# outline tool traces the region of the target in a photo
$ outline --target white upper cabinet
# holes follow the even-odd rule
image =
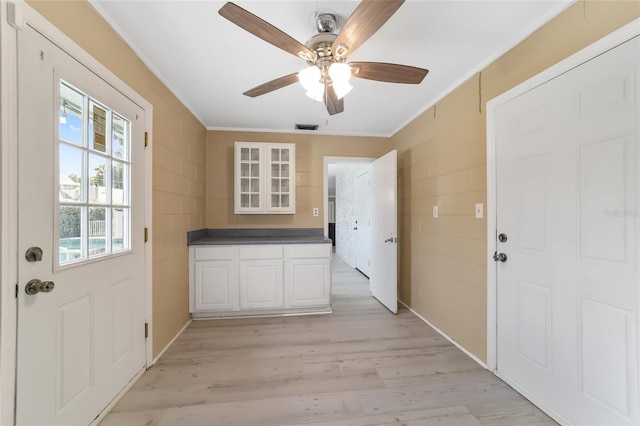
[[[295,144],[289,144],[235,142],[235,214],[295,214]]]

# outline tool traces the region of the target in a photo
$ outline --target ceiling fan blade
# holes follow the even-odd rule
[[[403,4],[405,0],[362,0],[360,4],[346,22],[332,45],[331,51],[335,57],[342,58],[352,54],[358,47],[372,36],[398,9]]]
[[[338,99],[334,89],[332,86],[326,85],[325,88],[324,102],[328,112],[330,115],[334,115],[340,113],[344,111],[344,98]]]
[[[302,44],[274,26],[233,3],[228,2],[219,10],[219,14],[233,23],[254,35],[271,44],[302,59],[315,61],[316,57],[315,53]]]
[[[350,62],[348,65],[352,68],[352,76],[360,78],[385,82],[412,84],[420,84],[429,71],[421,68],[397,64],[373,62]]]
[[[298,73],[294,73],[289,75],[278,78],[263,84],[255,87],[243,93],[245,95],[251,97],[256,97],[276,90],[285,87],[294,83],[298,81]]]

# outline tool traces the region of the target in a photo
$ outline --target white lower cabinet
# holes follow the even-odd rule
[[[232,260],[223,260],[221,261],[201,261],[196,263],[194,268],[195,274],[195,282],[194,307],[196,311],[231,311],[236,310],[234,280],[234,265]]]
[[[293,245],[246,245],[215,247],[209,246],[190,246],[190,312],[196,317],[272,313],[330,311],[331,275],[330,264],[331,244],[295,244]]]
[[[330,267],[331,245],[325,244],[323,245],[292,245],[285,248],[287,253],[286,268],[287,277],[286,284],[287,306],[292,307],[302,307],[330,305],[330,294],[331,274]]]

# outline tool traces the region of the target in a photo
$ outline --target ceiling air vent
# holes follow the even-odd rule
[[[319,125],[315,124],[295,124],[295,129],[297,130],[301,130],[314,131],[318,129]]]

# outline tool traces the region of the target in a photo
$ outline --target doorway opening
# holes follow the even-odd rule
[[[357,248],[362,245],[366,237],[368,226],[358,222],[356,215],[356,198],[361,199],[361,195],[357,197],[357,180],[363,173],[367,173],[371,163],[374,159],[358,157],[324,157],[324,194],[325,212],[323,220],[326,234],[332,239],[334,256],[339,257],[347,267],[360,271],[368,286],[368,269],[364,265],[369,263],[369,256],[358,253]]]

